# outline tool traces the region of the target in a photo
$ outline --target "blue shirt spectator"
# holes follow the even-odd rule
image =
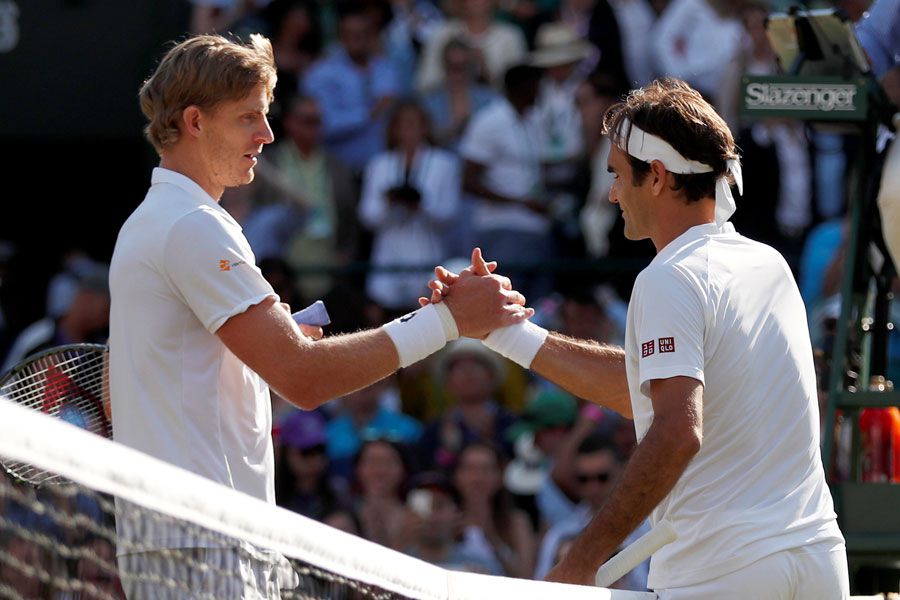
[[[866,15],[859,23],[856,30],[858,39],[870,58],[875,75],[880,78],[888,71],[900,64],[900,0],[876,0],[872,5]]]
[[[350,6],[339,18],[339,44],[325,57],[310,68],[301,85],[303,91],[316,99],[322,109],[325,142],[328,149],[344,162],[358,171],[362,170],[369,159],[384,148],[385,117],[399,91],[399,84],[395,71],[388,60],[375,52],[377,39],[371,17],[359,7]]]

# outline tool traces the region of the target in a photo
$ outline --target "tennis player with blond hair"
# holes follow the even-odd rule
[[[716,598],[845,598],[849,596],[846,554],[820,456],[816,383],[805,309],[788,265],[776,250],[739,235],[728,221],[735,208],[729,182],[741,187],[741,169],[732,134],[710,105],[684,82],[667,78],[635,91],[606,114],[604,126],[612,142],[607,169],[616,176],[608,199],[621,208],[629,240],[652,239],[658,254],[636,280],[629,306],[624,350],[550,333],[528,322],[491,333],[485,344],[576,394],[633,418],[639,444],[608,500],[547,579],[592,584],[595,572],[644,518],[671,523],[677,538],[652,556],[648,584],[664,600]],[[431,301],[454,297],[456,276],[438,268]],[[467,269],[467,274],[488,272],[480,262]]]
[[[308,409],[372,383],[440,349],[459,335],[479,337],[494,329],[519,322],[533,313],[503,277],[470,277],[459,283],[461,292],[443,306],[428,306],[377,329],[323,339],[321,327],[298,325],[261,274],[239,225],[218,203],[225,189],[251,183],[259,154],[274,138],[266,118],[277,77],[270,41],[256,34],[247,43],[201,34],[171,47],[140,91],[140,106],[149,121],[145,133],[161,158],[147,195],[120,230],[111,265],[110,379],[115,440],[250,495],[274,503],[273,451],[269,386],[295,405]],[[160,525],[149,531],[119,514],[120,563],[129,599],[185,596],[152,583],[174,567],[193,571],[181,576],[190,586],[219,598],[271,598],[279,595],[274,559],[236,542],[195,535],[190,529]],[[137,541],[146,551],[130,550]]]

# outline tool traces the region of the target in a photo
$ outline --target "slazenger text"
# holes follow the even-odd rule
[[[821,85],[802,87],[782,84],[750,83],[746,89],[747,108],[761,108],[832,111],[855,110],[854,100],[858,89],[853,85]]]

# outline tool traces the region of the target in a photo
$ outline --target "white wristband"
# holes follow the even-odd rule
[[[400,359],[400,367],[406,367],[418,361],[443,348],[449,340],[458,338],[458,331],[453,316],[444,304],[429,304],[424,307],[385,324],[383,328],[395,345]]]
[[[534,358],[549,334],[549,331],[527,320],[514,325],[494,330],[483,341],[484,345],[528,370]]]

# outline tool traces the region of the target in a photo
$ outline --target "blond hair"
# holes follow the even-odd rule
[[[179,123],[184,109],[192,105],[207,111],[214,110],[220,102],[244,99],[257,85],[264,85],[271,103],[276,79],[276,69],[271,42],[262,35],[252,34],[248,43],[244,44],[218,35],[198,35],[182,41],[168,51],[151,77],[142,84],[139,95],[141,110],[149,121],[144,131],[147,138],[159,153],[176,143],[180,137]]]

